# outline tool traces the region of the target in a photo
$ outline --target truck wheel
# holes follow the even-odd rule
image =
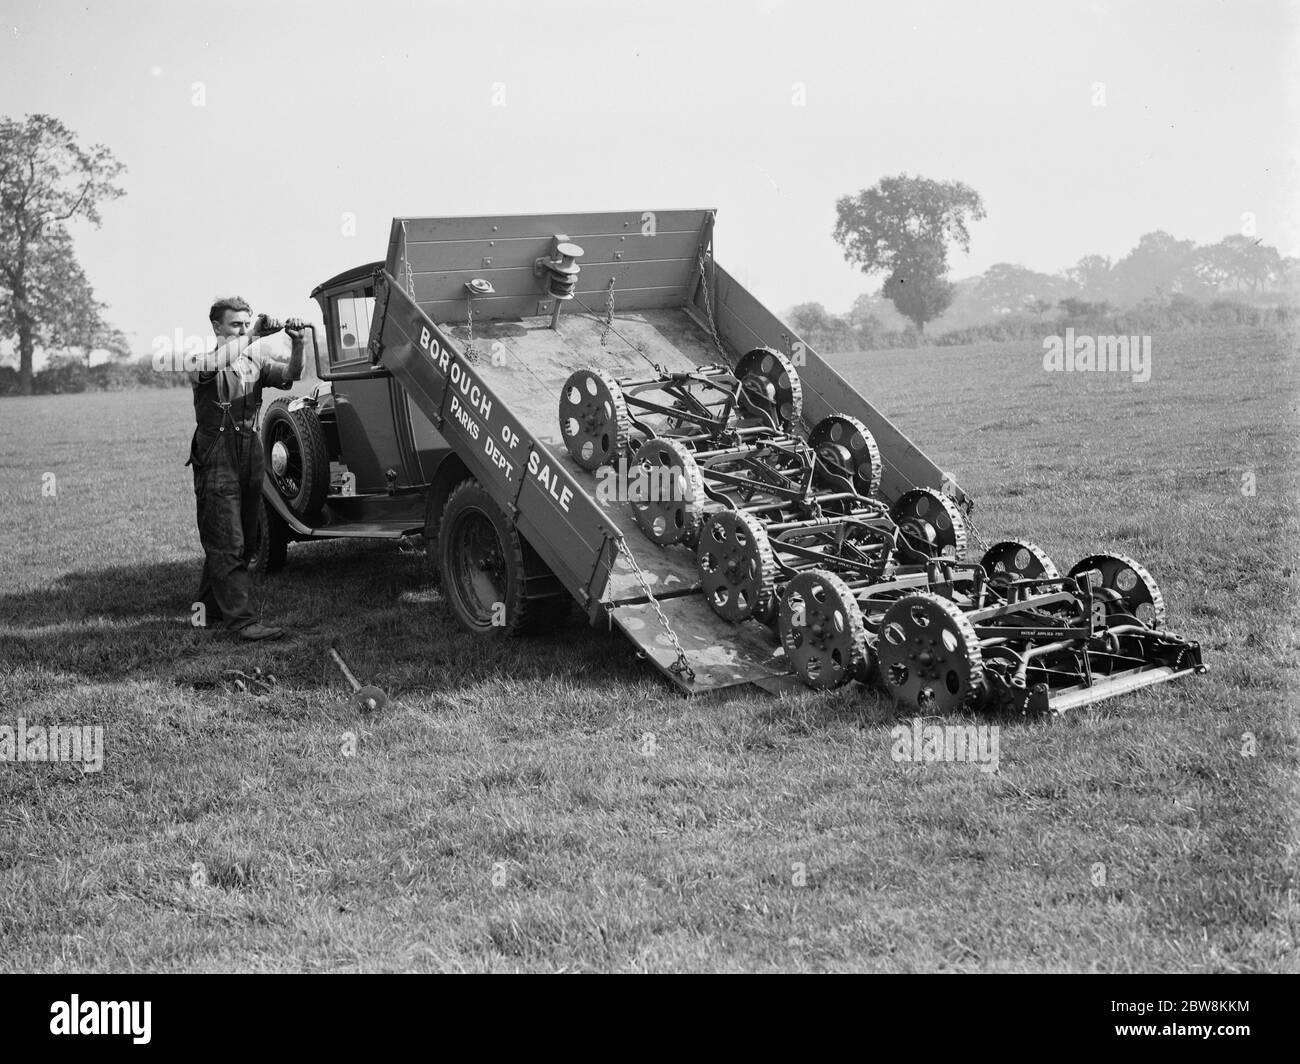
[[[277,490],[291,511],[305,523],[312,523],[319,517],[329,486],[329,455],[325,434],[316,412],[308,406],[289,411],[290,398],[281,398],[268,405],[262,424],[262,437],[265,456],[265,466]]]
[[[438,530],[437,547],[443,590],[456,616],[465,627],[478,634],[522,634],[563,619],[572,598],[519,533],[515,526],[479,483],[470,478],[456,487],[448,497]]]
[[[259,501],[259,516],[257,528],[257,539],[250,554],[249,571],[257,574],[270,574],[280,571],[285,564],[289,539],[289,529],[283,519],[267,503],[264,498]]]
[[[441,583],[442,573],[438,548],[438,530],[446,500],[440,501],[432,485],[426,496],[425,522],[422,536],[425,550],[425,573],[430,582],[436,585]]]

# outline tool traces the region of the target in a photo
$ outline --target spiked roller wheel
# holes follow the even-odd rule
[[[1073,577],[1090,570],[1100,572],[1100,588],[1117,593],[1125,612],[1150,628],[1158,628],[1166,622],[1166,612],[1163,596],[1154,578],[1140,563],[1125,555],[1098,554],[1084,558],[1071,568],[1068,575]]]
[[[641,446],[629,468],[627,492],[634,518],[646,537],[662,546],[683,542],[694,546],[703,519],[705,496],[702,477],[692,454],[682,443],[660,438],[648,441]]]
[[[868,497],[880,488],[882,469],[882,458],[874,437],[861,421],[848,415],[836,413],[822,419],[810,433],[808,441],[816,453],[822,479],[832,481],[838,487],[845,482],[857,494]]]
[[[994,587],[1002,580],[1054,579],[1060,576],[1059,571],[1048,555],[1035,544],[1021,541],[1009,540],[996,543],[988,549],[980,561]]]
[[[796,574],[783,591],[777,621],[779,637],[792,670],[806,685],[821,689],[838,687],[860,671],[867,659],[866,635],[860,608],[851,591],[841,578],[825,570],[818,569]]]
[[[710,514],[700,532],[697,550],[697,565],[706,599],[717,614],[733,624],[754,617],[766,624],[775,605],[776,563],[767,535],[757,518],[745,511],[723,510]]]
[[[790,430],[802,414],[802,390],[797,370],[787,356],[771,348],[761,347],[747,352],[738,362],[735,375],[741,382],[743,400],[752,407],[771,415],[783,431]]]
[[[937,558],[964,559],[967,541],[966,524],[956,504],[947,495],[932,489],[920,488],[905,492],[892,507],[892,516],[900,531],[900,546],[905,554],[918,563]]]
[[[573,373],[563,386],[559,407],[559,415],[562,437],[570,454],[581,468],[592,470],[613,462],[626,451],[630,433],[630,422],[625,400],[617,382],[601,370],[583,369]]]
[[[952,602],[928,591],[901,598],[887,610],[882,619],[877,647],[881,678],[897,703],[927,714],[941,715],[959,711],[976,701],[982,688],[983,666],[979,642],[969,620]]]

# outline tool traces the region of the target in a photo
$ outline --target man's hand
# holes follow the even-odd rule
[[[301,378],[303,370],[304,356],[304,332],[307,327],[307,321],[297,318],[289,318],[285,324],[285,330],[291,341],[290,359],[286,368],[286,372],[291,380],[296,380]]]
[[[258,314],[249,335],[254,338],[259,338],[272,335],[285,327],[282,322],[265,314]]]

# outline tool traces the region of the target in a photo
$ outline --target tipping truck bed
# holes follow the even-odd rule
[[[883,460],[882,495],[888,500],[917,485],[940,485],[944,474],[902,434],[712,259],[712,210],[394,220],[385,267],[376,274],[376,305],[370,338],[371,360],[389,370],[595,622],[604,614],[680,689],[695,692],[752,682],[771,687],[790,675],[779,645],[761,625],[731,625],[712,611],[702,595],[692,553],[681,547],[660,548],[639,534],[627,505],[598,490],[597,476],[574,463],[560,438],[558,407],[564,381],[578,368],[600,368],[619,378],[657,366],[676,371],[736,360],[751,347],[768,346],[793,355],[804,388],[804,428],[833,411],[857,416],[874,432]],[[582,246],[575,296],[559,307],[533,267],[563,240]],[[657,610],[661,610],[695,674],[692,681],[673,668],[679,657]],[[963,500],[961,489],[949,479],[945,490]]]

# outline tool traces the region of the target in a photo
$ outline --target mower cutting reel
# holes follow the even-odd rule
[[[1029,580],[1041,577],[1050,580],[1059,578],[1059,571],[1051,559],[1037,544],[1012,540],[1005,540],[996,543],[986,551],[981,560],[981,565],[992,578],[1004,573],[1009,580]]]
[[[1109,612],[1131,616],[1144,625],[1153,628],[1160,628],[1166,622],[1166,610],[1163,596],[1153,577],[1140,563],[1125,555],[1098,554],[1084,558],[1071,569],[1069,575],[1075,577],[1088,573],[1092,588],[1114,593],[1105,597],[1109,604]]]
[[[967,540],[966,523],[959,508],[948,495],[930,488],[917,488],[901,494],[891,509],[892,516],[899,528],[901,549],[907,558],[917,564],[932,558],[962,559],[965,555]]]
[[[809,609],[809,585],[816,586],[818,610],[847,618],[847,628],[863,632],[863,656],[867,664],[855,676],[875,679],[898,704],[922,713],[959,713],[975,707],[1020,713],[1064,712],[1073,707],[1193,671],[1204,671],[1198,645],[1163,629],[1163,596],[1147,569],[1127,556],[1098,554],[1083,559],[1063,577],[1046,553],[1033,544],[1005,539],[989,549],[979,564],[939,555],[923,565],[895,565],[880,580],[854,579],[829,571],[801,572],[782,586],[776,624],[792,670],[808,685],[819,688],[846,681],[850,670],[825,667],[823,647],[814,652],[794,621]],[[842,635],[837,644],[843,657],[847,645]]]
[[[813,448],[799,440],[775,439],[735,449],[683,455],[681,460],[698,471],[708,511],[696,550],[700,579],[716,612],[734,623],[754,618],[769,624],[774,618],[774,593],[799,571],[818,568],[859,579],[880,579],[896,555],[897,531],[884,503],[847,490],[839,491],[817,476],[820,460]],[[772,573],[772,586],[751,587],[752,573]],[[729,530],[738,527],[734,515],[745,515],[743,546]],[[718,543],[728,543],[729,556],[717,558]]]
[[[799,418],[802,392],[796,369],[786,356],[770,348],[758,348],[743,355],[734,374],[727,366],[711,365],[684,372],[657,369],[653,377],[616,379],[597,369],[581,369],[571,374],[563,387],[559,409],[562,437],[575,462],[589,471],[637,452],[647,440],[674,438],[692,450],[742,445],[744,441],[787,434]]]
[[[633,515],[646,536],[661,546],[681,542],[694,547],[698,525],[691,515],[724,510],[748,510],[762,515],[765,520],[783,520],[819,514],[819,500],[838,497],[828,494],[818,495],[813,486],[815,458],[809,446],[795,437],[769,436],[746,443],[709,450],[691,450],[688,441],[661,437],[642,444],[637,453],[632,483],[640,489],[633,503]]]
[[[861,421],[848,415],[836,413],[819,421],[809,435],[808,441],[819,459],[819,480],[833,490],[850,491],[865,497],[871,497],[879,490],[882,472],[882,458],[874,437]]]
[[[751,407],[763,412],[779,431],[788,432],[796,425],[802,413],[802,386],[796,369],[788,357],[772,348],[758,348],[748,351],[738,362],[736,372]]]

